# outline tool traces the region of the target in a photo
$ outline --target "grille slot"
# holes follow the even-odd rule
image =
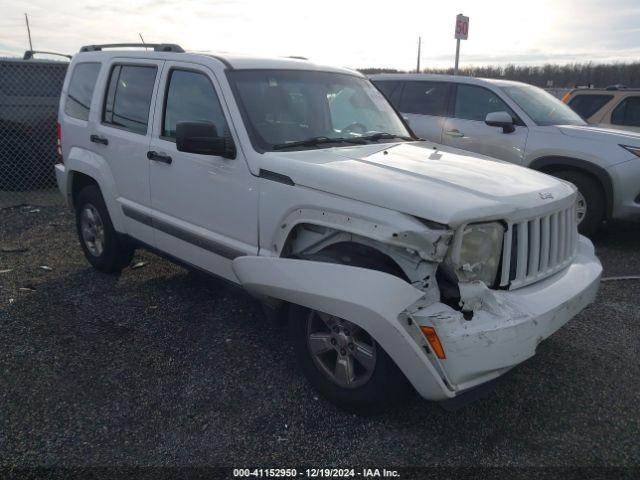
[[[574,258],[578,238],[575,205],[568,208],[511,224],[504,237],[502,264],[501,286],[513,289],[533,283],[554,273],[566,267]]]

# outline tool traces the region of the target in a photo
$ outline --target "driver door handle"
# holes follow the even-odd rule
[[[452,137],[457,138],[464,137],[464,133],[459,131],[458,129],[451,129],[453,130],[448,130],[444,131],[444,134],[449,136]]]
[[[148,151],[147,154],[147,158],[150,160],[159,162],[167,164],[171,164],[172,160],[171,156],[153,151]]]

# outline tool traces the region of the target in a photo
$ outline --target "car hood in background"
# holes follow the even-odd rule
[[[569,184],[539,172],[451,148],[442,149],[426,142],[405,143],[320,149],[291,152],[270,152],[265,154],[261,167],[290,177],[295,184],[350,198],[452,226],[468,221],[489,218],[511,218],[517,212],[546,208],[560,202],[566,205],[568,197],[574,196],[575,189]]]
[[[612,125],[606,128],[594,125],[578,125],[574,126],[556,126],[564,134],[576,138],[586,139],[606,143],[640,146],[640,134],[636,131],[617,129],[617,126]]]

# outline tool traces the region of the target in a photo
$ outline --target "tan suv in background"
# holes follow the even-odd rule
[[[562,100],[566,103],[586,121],[590,124],[606,127],[632,131],[640,133],[640,89],[633,89],[622,86],[613,86],[602,89],[586,88],[573,89],[564,96]]]

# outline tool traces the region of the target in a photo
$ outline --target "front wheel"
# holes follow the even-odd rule
[[[360,413],[371,413],[387,409],[405,397],[410,388],[407,380],[392,360],[367,331],[349,321],[314,310],[298,306],[290,306],[290,326],[294,347],[299,364],[310,383],[325,397],[338,406],[348,411]]]
[[[576,211],[579,233],[589,236],[595,233],[605,218],[605,198],[601,187],[597,181],[589,175],[582,172],[570,170],[553,172],[554,176],[568,181],[574,184],[578,190],[578,196],[576,206]]]

